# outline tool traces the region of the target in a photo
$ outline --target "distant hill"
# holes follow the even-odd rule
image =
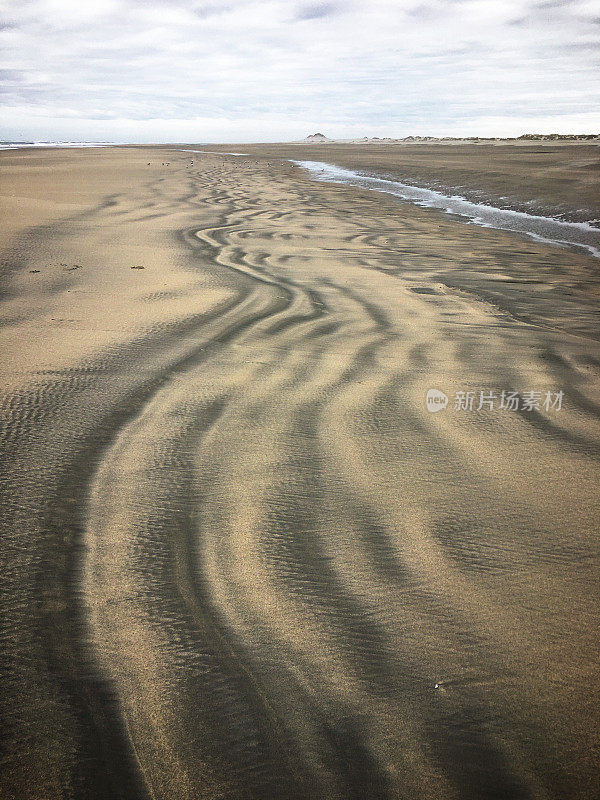
[[[306,137],[305,141],[310,142],[322,142],[329,141],[328,137],[327,137],[321,133],[316,133]]]

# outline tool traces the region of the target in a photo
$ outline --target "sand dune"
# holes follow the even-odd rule
[[[95,177],[76,212],[44,217],[6,242],[2,338],[2,545],[1,702],[6,733],[0,786],[8,798],[248,798],[282,800],[375,798],[595,798],[598,793],[598,486],[600,362],[597,321],[598,265],[592,258],[472,226],[364,190],[313,182],[301,169],[259,153],[247,158],[134,148],[45,155],[44,167],[70,164],[61,184],[67,204],[73,173]],[[456,391],[565,392],[562,409],[454,411]],[[428,413],[424,396],[433,387],[452,398],[446,412]],[[7,176],[16,170],[13,153],[1,155]]]

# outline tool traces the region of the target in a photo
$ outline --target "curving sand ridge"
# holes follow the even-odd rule
[[[0,786],[7,797],[241,798],[594,798],[598,792],[598,485],[600,362],[597,323],[598,276],[596,260],[475,227],[362,190],[316,182],[288,163],[146,148],[47,156],[97,174],[110,167],[118,193],[70,216],[26,232],[5,251],[14,270],[2,305],[3,389],[3,518],[2,713],[8,724]],[[452,411],[456,390],[565,391],[562,411]],[[432,386],[452,397],[446,412],[428,413],[424,397]]]

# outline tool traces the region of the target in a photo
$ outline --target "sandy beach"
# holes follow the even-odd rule
[[[584,220],[600,218],[600,199],[598,190],[600,163],[600,148],[597,143],[578,141],[571,142],[500,140],[493,142],[482,141],[476,144],[461,140],[420,143],[399,142],[341,143],[337,142],[258,145],[210,145],[205,149],[240,152],[278,158],[314,160],[333,163],[339,166],[457,193],[477,201],[528,212]]]
[[[173,146],[0,151],[2,286],[0,298],[1,515],[0,628],[0,797],[7,800],[375,800],[405,798],[424,800],[593,800],[600,795],[599,737],[600,259],[482,227],[369,190],[317,181],[286,159],[312,159],[462,191],[468,196],[576,220],[600,218],[597,145],[522,145],[253,145],[200,147],[249,155],[185,152]],[[432,388],[448,397],[447,408],[432,414],[425,399]]]

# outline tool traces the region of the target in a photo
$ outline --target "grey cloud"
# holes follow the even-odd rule
[[[0,68],[0,82],[4,83],[9,82],[16,83],[14,82],[20,83],[23,79],[23,75],[22,71],[15,69],[6,69]]]
[[[591,52],[596,53],[600,52],[600,41],[592,42],[583,41],[581,42],[576,42],[565,45],[565,49],[574,51],[579,52]]]
[[[339,4],[324,2],[303,6],[298,9],[295,15],[295,19],[300,20],[311,20],[324,18],[339,13],[340,9]]]
[[[233,9],[233,7],[229,5],[218,4],[205,4],[198,6],[193,9],[194,14],[201,19],[207,19],[211,17],[218,16],[226,13]]]
[[[534,4],[534,8],[539,9],[547,9],[562,8],[566,8],[573,5],[573,0],[542,0],[542,2],[537,2]]]
[[[431,20],[438,16],[439,16],[439,7],[435,4],[420,4],[406,10],[407,15],[414,18],[424,20]]]

